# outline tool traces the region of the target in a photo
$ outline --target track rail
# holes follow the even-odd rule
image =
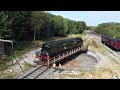
[[[47,70],[49,69],[49,67],[45,65],[41,65],[34,70],[29,73],[23,77],[19,79],[36,79],[40,76]]]

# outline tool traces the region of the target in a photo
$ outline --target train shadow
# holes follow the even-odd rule
[[[80,54],[85,53],[87,53],[87,51],[84,51],[77,53],[67,58],[66,58],[63,60],[56,62],[56,66],[60,65],[59,64],[59,63],[63,65],[64,65],[73,60],[77,58]]]

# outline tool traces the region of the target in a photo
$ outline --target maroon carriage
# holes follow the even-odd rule
[[[102,43],[103,43],[109,46],[113,49],[116,50],[120,50],[120,39],[112,38],[108,36],[103,35],[101,38]]]

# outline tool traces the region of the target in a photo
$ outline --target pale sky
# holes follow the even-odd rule
[[[101,23],[110,22],[119,22],[120,24],[120,11],[48,11],[51,13],[56,15],[60,15],[66,18],[68,18],[72,20],[81,21],[85,21],[86,23],[86,25],[91,26],[96,26]]]

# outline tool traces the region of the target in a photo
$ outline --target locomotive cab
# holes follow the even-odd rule
[[[50,49],[50,45],[44,44],[43,44],[40,56],[41,61],[42,60],[46,60],[47,59],[49,55],[48,52]]]

